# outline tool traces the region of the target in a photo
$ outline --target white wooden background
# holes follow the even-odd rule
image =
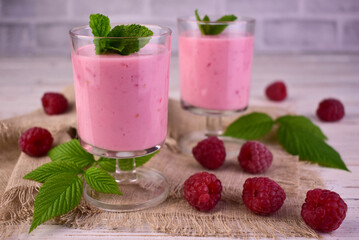
[[[309,117],[320,126],[329,139],[329,143],[339,152],[352,173],[343,171],[324,168],[319,168],[328,189],[335,191],[343,197],[348,206],[347,216],[341,227],[336,231],[330,234],[323,234],[324,239],[332,239],[355,240],[359,239],[359,101],[359,55],[276,55],[272,56],[255,56],[251,92],[250,104],[259,105],[278,106],[294,110],[298,113]],[[41,106],[40,97],[47,91],[60,91],[66,85],[72,83],[71,58],[0,58],[0,119],[8,118],[29,112]],[[151,233],[149,229],[143,229],[136,233],[123,232],[97,229],[89,231],[69,229],[62,226],[49,226],[42,225],[29,235],[21,234],[20,239],[148,239],[193,239],[182,237],[168,236],[164,234]],[[339,99],[344,103],[346,115],[339,123],[322,123],[316,118],[315,113],[319,101],[328,97],[334,97]],[[267,100],[263,94],[265,86],[276,79],[283,79],[288,86],[289,98],[281,103],[274,103]],[[179,98],[179,74],[177,57],[172,57],[170,84],[170,97]],[[195,238],[208,240],[213,238]]]

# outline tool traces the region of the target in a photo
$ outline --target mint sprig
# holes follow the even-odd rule
[[[118,25],[111,29],[110,21],[108,17],[101,14],[90,14],[90,20],[89,25],[92,30],[93,36],[95,37],[94,42],[96,54],[100,54],[115,53],[122,55],[129,55],[133,53],[137,52],[147,44],[150,40],[150,37],[154,34],[151,30],[144,26],[136,24],[124,25]],[[107,38],[102,38],[100,37],[109,37]]]
[[[78,140],[76,139],[59,145],[49,151],[48,154],[52,161],[37,168],[24,176],[24,179],[32,180],[43,183],[35,199],[34,206],[34,214],[32,223],[29,232],[33,231],[37,226],[48,220],[66,213],[75,208],[80,202],[82,195],[84,181],[97,192],[122,195],[117,183],[113,177],[107,172],[114,172],[116,169],[116,159],[104,158],[99,158],[96,162],[93,155],[85,151],[81,146]],[[136,165],[138,166],[142,165],[155,155],[158,152],[135,159]],[[123,170],[127,170],[125,165]]]
[[[223,32],[224,30],[228,25],[229,24],[219,24],[213,25],[215,24],[209,25],[211,24],[206,24],[206,22],[210,22],[210,19],[208,15],[205,15],[202,20],[198,14],[198,10],[196,8],[195,12],[196,20],[199,21],[204,22],[198,24],[200,30],[203,35],[217,35]],[[234,21],[238,18],[234,15],[225,15],[215,21],[218,22],[229,22]]]
[[[349,171],[349,170],[343,161],[339,153],[326,143],[327,138],[318,126],[311,122],[311,120],[303,116],[296,116],[286,115],[278,118],[274,121],[270,116],[264,113],[252,113],[240,117],[228,126],[224,134],[226,136],[248,140],[258,139],[264,136],[272,129],[274,125],[278,125],[278,129],[276,135],[279,142],[286,150],[290,154],[299,156],[300,160],[304,160],[319,164],[321,166],[339,169]]]
[[[111,29],[110,21],[108,17],[101,14],[91,14],[90,17],[89,25],[92,30],[93,36],[98,37],[105,37],[110,33]],[[94,39],[94,42],[96,54],[105,54],[107,51],[106,47],[107,45],[107,39]]]

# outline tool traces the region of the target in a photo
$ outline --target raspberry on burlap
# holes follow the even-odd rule
[[[212,169],[213,170],[218,168],[223,165],[226,155],[225,147],[224,146],[223,141],[214,136],[205,139],[198,143],[192,150],[192,152],[196,160],[204,167],[208,169]]]
[[[183,191],[184,197],[188,202],[192,206],[196,208],[197,210],[206,212],[209,211],[215,207],[221,198],[222,186],[221,181],[213,174],[206,172],[200,172],[202,173],[197,173],[188,178],[185,182],[183,187]]]

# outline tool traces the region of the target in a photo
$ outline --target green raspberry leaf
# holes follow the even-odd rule
[[[59,145],[49,151],[48,154],[52,161],[69,161],[76,164],[77,165],[81,168],[82,168],[86,167],[95,162],[93,155],[85,151],[81,146],[78,140],[74,139],[70,141]]]
[[[64,161],[57,161],[53,162],[50,162],[42,165],[24,176],[24,179],[34,180],[38,182],[43,183],[48,179],[59,174],[64,173],[72,173],[76,175],[82,173],[83,171],[80,167],[72,162]]]
[[[90,17],[89,25],[92,30],[93,36],[96,37],[105,37],[110,33],[111,29],[110,21],[108,17],[101,14],[91,14]],[[107,39],[96,39],[95,37],[94,41],[96,54],[103,54],[107,52]]]
[[[299,117],[291,116],[286,116],[278,119],[277,122],[280,124],[277,133],[278,140],[283,147],[292,155],[299,155],[300,160],[306,160],[327,167],[340,169],[349,171],[338,152],[337,152],[323,140],[326,138],[319,128],[310,122],[310,120],[304,117],[298,116]]]
[[[243,139],[247,140],[251,140],[258,139],[264,136],[273,128],[274,122],[272,118],[268,115],[264,113],[254,112],[255,113],[248,114],[240,117],[228,126],[226,130],[223,135],[226,136]]]
[[[202,20],[201,19],[198,13],[198,12],[197,8],[195,11],[196,20],[199,21],[204,22],[198,24],[200,30],[203,35],[217,35],[223,32],[224,30],[228,25],[229,24],[212,25],[204,23],[206,22],[210,22],[210,18],[206,14]],[[215,22],[229,22],[234,21],[238,18],[234,15],[224,15]]]
[[[68,212],[76,207],[79,203],[81,199],[83,190],[83,182],[76,174],[72,173],[62,173],[55,176],[51,177],[43,184],[38,193],[35,199],[34,206],[34,212],[32,224],[29,231],[30,232],[32,231],[39,225],[54,217],[59,216]]]
[[[118,164],[119,168],[123,171],[128,171],[133,169],[134,167],[133,162],[133,158],[128,158],[130,159],[118,159]],[[137,168],[138,167],[143,165],[146,163],[153,157],[158,153],[160,152],[158,151],[155,152],[144,156],[143,156],[135,158],[135,163]]]
[[[103,169],[109,172],[115,172],[116,170],[116,159],[111,158],[107,158],[101,157],[97,160],[98,165]]]
[[[119,189],[118,185],[114,178],[108,173],[102,169],[93,166],[87,169],[84,174],[84,177],[87,183],[93,189],[98,192],[104,193],[108,193],[122,195],[122,194]]]
[[[134,169],[134,159],[130,158],[131,159],[118,159],[118,165],[120,169],[120,170],[125,171],[129,171]]]
[[[128,55],[137,52],[142,48],[149,42],[151,38],[150,38],[154,33],[149,29],[147,27],[136,24],[131,24],[129,25],[122,25],[114,27],[108,35],[108,37],[126,37],[121,39],[109,39],[108,45],[110,50],[123,55]]]
[[[294,129],[300,129],[300,131],[303,131],[309,134],[315,135],[317,137],[322,140],[327,140],[327,138],[324,134],[319,127],[314,124],[313,124],[311,120],[304,116],[299,116],[285,115],[276,119],[276,123],[278,123],[283,126],[289,126]]]

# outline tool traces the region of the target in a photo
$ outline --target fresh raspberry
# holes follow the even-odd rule
[[[210,169],[216,169],[218,168],[224,163],[226,155],[225,149],[224,145],[222,141],[216,137],[212,136],[198,143],[192,150],[192,152],[196,160],[204,167]]]
[[[264,177],[255,177],[253,178],[248,178],[245,182],[243,186],[243,190],[242,197],[245,206],[253,212],[257,214],[264,215],[268,215],[275,212],[280,209],[283,204],[285,199],[286,199],[286,195],[283,189],[274,181],[268,178]]]
[[[249,141],[242,145],[240,152],[238,156],[238,160],[240,165],[245,172],[254,173],[252,174],[262,173],[266,171],[270,166],[272,162],[273,158],[272,153],[267,149],[265,145],[259,142],[255,141]]]
[[[320,102],[316,113],[317,113],[318,118],[323,121],[330,122],[334,122],[339,120],[343,118],[345,114],[343,105],[339,100],[330,98],[324,100]]]
[[[62,94],[58,93],[48,92],[43,95],[42,99],[41,99],[44,110],[48,115],[55,115],[60,114],[66,111],[68,107],[68,102],[66,98]]]
[[[346,203],[342,199],[337,193],[328,190],[318,189],[308,190],[306,197],[305,202],[302,206],[301,215],[304,221],[312,228],[318,231],[325,232],[330,232],[337,229],[341,224],[346,217],[347,207]]]
[[[265,91],[266,95],[270,100],[275,101],[283,101],[286,97],[287,96],[286,85],[281,81],[277,81],[267,86],[267,87]]]
[[[192,206],[196,208],[197,210],[207,212],[214,208],[221,198],[221,194],[222,188],[221,181],[213,174],[206,172],[203,172],[194,174],[185,181],[183,189],[184,197],[188,202]]]
[[[42,156],[47,154],[47,153],[51,148],[53,141],[53,139],[51,133],[46,129],[38,127],[34,127],[25,131],[21,136],[18,143],[21,150],[25,153],[31,156],[36,157]]]

